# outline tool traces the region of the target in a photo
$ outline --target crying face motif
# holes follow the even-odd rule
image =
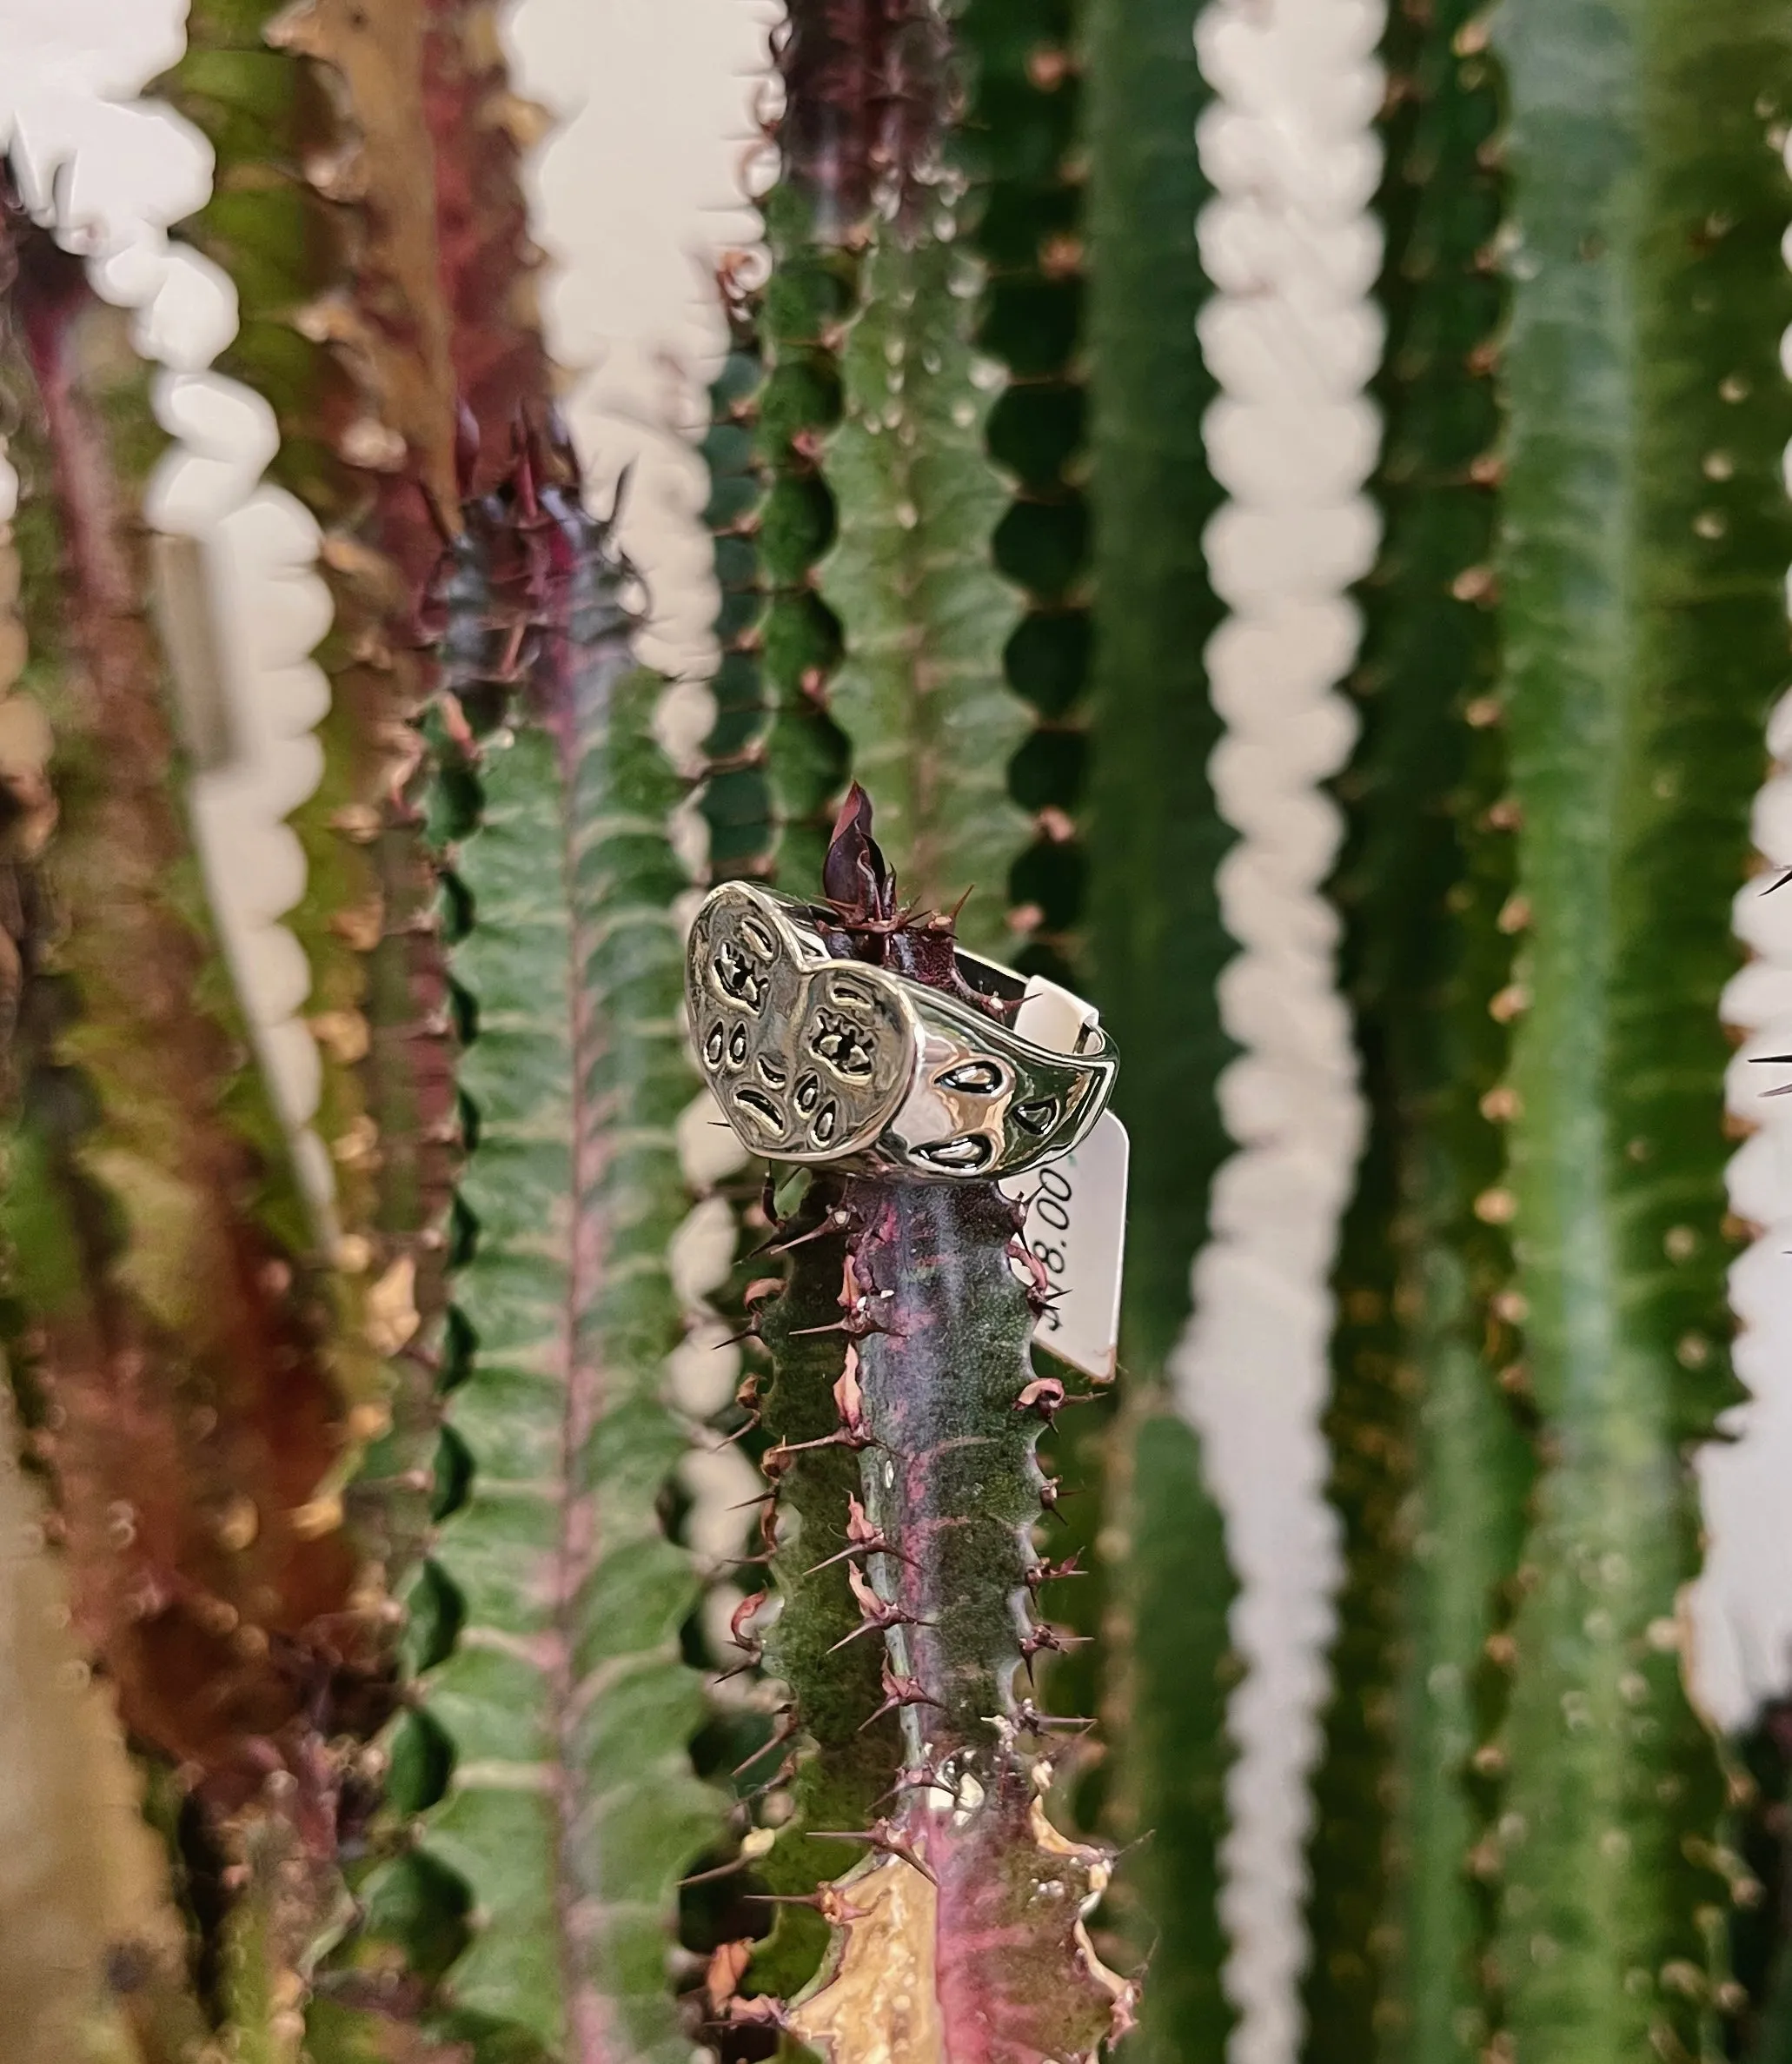
[[[884,1151],[918,1177],[936,1179],[1019,1175],[1070,1150],[1080,1141],[1098,1113],[1111,1072],[1106,1066],[1079,1066],[1073,1058],[1047,1054],[1016,1038],[1006,1039],[992,1051],[986,1023],[962,1006],[941,998],[930,1008],[917,1077],[888,1130]]]
[[[779,1159],[832,1163],[873,1144],[908,1089],[914,1052],[913,1028],[893,986],[849,962],[812,959],[800,935],[768,897],[736,884],[710,898],[694,928],[690,947],[688,996],[702,1068],[713,1092],[742,1141],[758,1153]]]

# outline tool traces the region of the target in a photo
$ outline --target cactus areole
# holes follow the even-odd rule
[[[778,1191],[781,1248],[795,1258],[791,1285],[760,1321],[780,1370],[767,1423],[779,1438],[763,1459],[773,1495],[764,1525],[783,1601],[767,1658],[792,1690],[792,1732],[820,1764],[845,1755],[806,1708],[830,1712],[853,1652],[880,1649],[860,1727],[896,1723],[894,1767],[868,1826],[804,1828],[801,1836],[863,1842],[864,1859],[808,1897],[834,1931],[820,1976],[793,1999],[729,1998],[732,2016],[773,2020],[837,2064],[879,2056],[944,2064],[1019,2064],[1089,2059],[1130,2021],[1133,1989],[1096,1958],[1084,1921],[1110,1875],[1107,1855],[1061,1837],[1045,1815],[1052,1730],[1084,1726],[1041,1716],[1016,1681],[1064,1637],[1033,1612],[1040,1584],[1059,1572],[1034,1551],[1033,1530],[1052,1493],[1033,1450],[1064,1386],[1034,1376],[1029,1342],[1048,1294],[1022,1235],[1026,1209],[998,1186],[1001,1175],[1039,1164],[1021,1112],[1038,1094],[1010,1025],[1019,999],[988,993],[984,966],[957,952],[951,918],[898,911],[893,879],[871,834],[869,802],[855,786],[836,824],[825,878],[827,902],[806,912],[827,959],[865,975],[866,1023],[879,1033],[892,999],[984,1025],[983,1052],[948,1065],[965,1078],[944,1099],[1006,1098],[1005,1121],[972,1135],[991,1149],[973,1171],[936,1161],[899,1162],[900,1119],[882,1136],[899,1144],[881,1162],[854,1145],[876,1125],[878,1098],[901,1104],[910,1056],[883,1085],[883,1052],[858,1053],[816,995],[791,993],[801,1040],[764,1039],[745,1065],[769,1059],[773,1077],[804,1045],[840,1062],[864,1096],[841,1098],[843,1165],[822,1164],[810,1145]],[[694,1039],[712,1038],[716,993],[753,992],[771,959],[699,922],[690,981]],[[1052,1057],[1063,1122],[1078,1137],[1105,1104],[1114,1064],[1104,1043],[1092,1056]],[[832,1377],[833,1430],[799,1443],[787,1438],[788,1387]],[[819,1540],[813,1462],[840,1450],[855,1463],[826,1538]],[[816,1271],[828,1271],[840,1318],[819,1328],[786,1324],[780,1306],[807,1305]],[[803,1090],[793,1075],[765,1086],[799,1115]],[[750,1106],[734,1121],[761,1152],[767,1144]],[[819,1368],[806,1351],[819,1332],[840,1350]]]

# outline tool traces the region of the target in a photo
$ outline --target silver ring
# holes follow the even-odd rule
[[[690,935],[686,986],[691,1029],[703,1073],[725,1116],[748,1150],[769,1159],[935,1181],[986,1180],[1019,1175],[1069,1152],[1085,1138],[1108,1105],[1118,1065],[1112,1041],[1097,1028],[1069,1055],[1026,1041],[978,1007],[886,969],[830,956],[821,927],[840,923],[827,911],[758,886],[733,881],[713,889],[702,904]],[[1019,1003],[1026,986],[1014,972],[959,952],[958,967],[970,986],[1003,1003]]]

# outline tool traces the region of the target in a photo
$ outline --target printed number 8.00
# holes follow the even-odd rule
[[[1071,1223],[1070,1206],[1073,1193],[1072,1183],[1058,1165],[1045,1167],[1039,1175],[1039,1190],[1033,1202],[1033,1215],[1046,1227],[1060,1234],[1067,1231]],[[1047,1272],[1061,1287],[1068,1265],[1067,1246],[1037,1238],[1031,1243],[1031,1251]],[[1047,1331],[1059,1331],[1062,1322],[1060,1314],[1055,1304],[1045,1316]]]

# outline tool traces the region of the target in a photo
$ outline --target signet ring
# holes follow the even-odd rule
[[[689,936],[686,989],[691,1028],[702,1073],[727,1121],[750,1151],[773,1160],[927,1181],[993,1180],[1023,1174],[1072,1151],[1097,1124],[1111,1097],[1118,1064],[1112,1040],[1096,1026],[1086,1031],[1078,1052],[1059,1053],[1020,1037],[989,1011],[888,969],[830,954],[824,933],[840,921],[826,910],[753,884],[728,882],[710,892]],[[957,967],[970,989],[1001,1005],[1017,1006],[1027,986],[1015,972],[959,950]]]

